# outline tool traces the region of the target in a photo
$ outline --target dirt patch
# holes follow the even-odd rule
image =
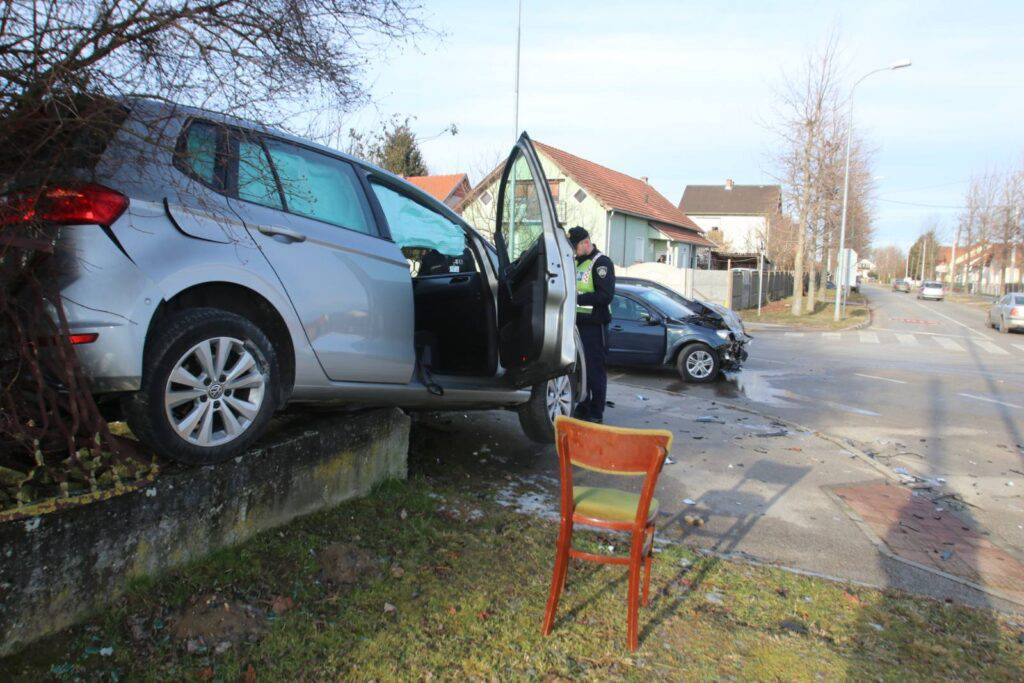
[[[172,634],[176,640],[186,641],[191,649],[198,649],[208,646],[223,647],[222,643],[233,643],[258,637],[264,630],[263,615],[261,611],[249,605],[228,600],[217,594],[208,594],[194,600],[173,621]]]
[[[329,545],[320,553],[319,562],[325,578],[336,584],[353,584],[365,577],[378,575],[380,568],[379,564],[374,556],[369,552],[352,544],[336,542]]]

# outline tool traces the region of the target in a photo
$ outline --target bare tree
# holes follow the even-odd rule
[[[775,128],[781,149],[776,161],[782,172],[785,204],[795,217],[794,272],[795,287],[791,310],[793,315],[803,315],[803,289],[802,284],[806,269],[808,238],[813,228],[814,211],[820,188],[816,174],[821,142],[825,136],[830,117],[836,109],[838,76],[837,69],[837,37],[832,33],[821,48],[810,55],[795,78],[786,78],[777,98],[778,110]]]

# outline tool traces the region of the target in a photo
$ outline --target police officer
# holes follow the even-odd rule
[[[579,225],[569,230],[568,237],[575,251],[577,267],[576,273],[577,297],[576,323],[583,346],[586,365],[588,394],[577,406],[574,416],[596,423],[602,423],[606,399],[607,376],[605,369],[609,324],[611,319],[609,309],[615,290],[615,275],[613,262],[593,246],[588,232]]]

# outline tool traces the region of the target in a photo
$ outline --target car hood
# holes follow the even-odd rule
[[[747,336],[742,320],[736,312],[717,303],[700,301],[700,304],[711,313],[717,316],[734,334],[739,335]]]

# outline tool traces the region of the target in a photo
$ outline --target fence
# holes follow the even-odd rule
[[[719,304],[737,310],[756,308],[758,295],[758,271],[749,269],[718,270],[681,269],[670,265],[657,263],[640,263],[619,270],[621,275],[651,280],[675,290],[687,297]],[[793,295],[793,273],[777,271],[765,271],[761,285],[762,305]]]

